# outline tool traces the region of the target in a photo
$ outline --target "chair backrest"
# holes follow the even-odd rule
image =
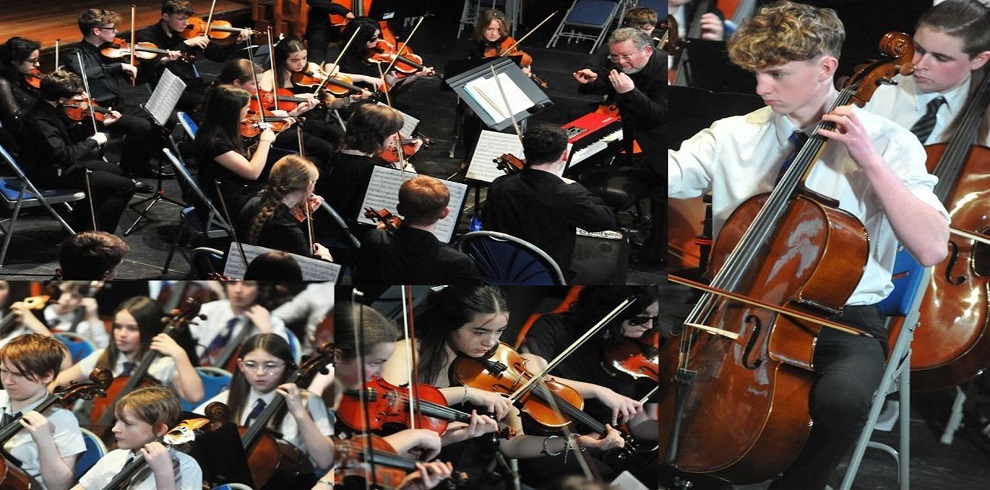
[[[197,278],[204,279],[210,278],[211,273],[222,273],[224,269],[225,253],[218,249],[207,247],[196,247],[191,254],[190,261]]]
[[[231,373],[223,369],[215,367],[204,366],[195,368],[195,369],[201,380],[204,388],[204,396],[201,402],[212,398],[227,388],[230,384],[232,377]],[[200,402],[192,403],[182,399],[183,410],[192,411],[198,406]]]
[[[504,233],[489,231],[476,231],[465,234],[458,242],[458,248],[475,261],[486,283],[496,285],[564,285],[565,281],[561,270],[554,260],[539,248],[524,240]]]
[[[621,6],[621,2],[614,0],[575,0],[565,17],[564,22],[569,25],[575,25],[600,28],[604,29],[611,23]]]
[[[226,221],[213,204],[207,197],[180,158],[175,155],[169,148],[163,148],[162,151],[172,164],[174,169],[180,174],[182,178],[194,193],[199,203],[207,207],[209,219],[204,225],[215,222],[229,233],[231,230],[231,224]]]
[[[60,332],[53,335],[67,347],[71,355],[73,364],[77,363],[94,352],[96,348],[95,344],[90,340],[78,334],[69,332]]]
[[[300,341],[297,335],[290,329],[286,328],[285,332],[287,340],[289,344],[291,352],[296,363],[299,364],[302,354],[302,346]]]
[[[84,428],[80,428],[85,444],[86,450],[77,457],[73,470],[74,471],[75,481],[77,481],[90,469],[106,454],[107,450],[106,446],[98,436],[92,432]]]
[[[894,290],[883,300],[878,304],[885,316],[907,316],[911,311],[919,291],[923,284],[925,276],[924,272],[925,268],[903,247],[899,245],[895,261],[892,279]]]
[[[186,112],[178,111],[176,115],[180,124],[183,128],[190,139],[195,139],[196,134],[198,130],[198,126],[196,122]]]
[[[16,202],[23,190],[24,195],[23,206],[30,207],[42,204],[39,196],[50,203],[56,203],[71,202],[85,199],[85,195],[82,191],[65,189],[55,190],[50,189],[40,190],[30,181],[23,170],[6,148],[0,145],[0,156],[14,174],[14,178],[6,178],[0,179],[0,194],[7,202]]]

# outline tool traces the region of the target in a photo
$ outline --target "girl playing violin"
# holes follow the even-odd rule
[[[178,423],[182,412],[180,400],[172,391],[159,385],[139,389],[124,395],[115,407],[116,422],[112,430],[118,447],[104,456],[79,480],[72,490],[94,490],[104,488],[134,458],[142,457],[147,461],[148,467],[135,475],[126,488],[137,490],[168,489],[196,490],[202,488],[203,482],[202,471],[197,461],[189,455],[162,444],[159,439]]]
[[[594,325],[597,321],[628,297],[635,297],[636,301],[562,362],[551,372],[557,380],[574,388],[587,400],[583,410],[598,420],[608,421],[612,425],[626,424],[630,433],[640,440],[657,440],[657,403],[642,404],[637,400],[656,385],[656,377],[645,383],[634,383],[634,378],[613,368],[607,353],[626,342],[645,342],[647,337],[656,332],[659,309],[659,299],[656,287],[644,286],[586,286],[566,312],[543,314],[532,326],[528,332],[525,343],[530,353],[522,356],[531,360],[535,369],[541,369]],[[657,488],[655,470],[657,465],[643,464],[646,457],[651,463],[656,460],[656,453],[644,453],[628,460],[623,468],[611,468],[617,472],[627,468],[650,488]],[[560,474],[560,470],[551,462],[522,461],[521,466],[529,479]],[[658,368],[655,360],[652,369],[655,374]],[[610,475],[602,474],[607,481]]]
[[[419,336],[414,342],[407,339],[400,342],[395,354],[384,365],[383,377],[390,383],[400,385],[409,381],[405,366],[409,347],[419,351],[420,381],[438,387],[449,403],[483,407],[485,411],[515,430],[518,435],[494,445],[485,438],[469,439],[461,444],[445,447],[442,455],[450,454],[455,466],[472,476],[471,482],[479,488],[508,488],[508,482],[502,481],[491,472],[495,464],[491,464],[496,449],[506,457],[523,459],[545,456],[561,456],[573,448],[590,448],[602,451],[623,446],[624,442],[619,432],[606,425],[607,435],[600,437],[594,434],[579,435],[572,440],[555,435],[547,437],[524,434],[519,410],[500,394],[466,386],[457,386],[447,376],[455,359],[460,356],[483,358],[499,346],[499,338],[507,327],[509,315],[505,298],[501,290],[493,286],[455,287],[450,286],[429,297],[423,314],[417,317]],[[478,435],[495,430],[487,426],[483,431],[473,425],[467,429]]]
[[[218,182],[224,196],[226,205],[231,216],[236,216],[246,201],[263,187],[264,180],[260,178],[265,168],[270,149],[277,135],[268,125],[261,128],[258,145],[249,153],[240,134],[241,123],[247,119],[251,94],[245,90],[230,86],[222,85],[213,88],[208,92],[203,109],[204,119],[197,133],[195,141],[199,165],[198,182],[205,195],[221,210],[221,205],[214,182]],[[200,210],[203,217],[207,215],[206,210]]]
[[[377,89],[381,86],[383,71],[391,61],[390,55],[397,54],[397,47],[383,44],[381,30],[376,20],[366,17],[358,17],[348,23],[343,32],[343,39],[350,39],[354,32],[360,29],[347,52],[341,58],[339,69],[345,72],[358,74],[379,80],[372,85]],[[404,77],[403,86],[409,86],[422,76],[429,76],[434,74],[433,67],[423,67],[422,69]],[[384,74],[384,83],[391,87],[396,85],[400,78],[394,72]],[[330,52],[326,57],[335,59],[338,52]],[[403,55],[408,54],[408,50],[404,50]],[[358,81],[373,83],[362,79]]]
[[[3,443],[3,449],[20,462],[19,466],[24,472],[43,484],[43,488],[67,489],[73,481],[73,469],[77,456],[87,450],[75,416],[68,410],[56,406],[44,415],[34,410],[50,395],[47,387],[55,377],[67,352],[62,343],[52,337],[35,334],[27,334],[14,339],[0,350],[0,379],[4,388],[0,393],[0,408],[3,414],[4,426],[8,423],[19,424],[24,428]]]
[[[97,350],[71,367],[59,373],[52,386],[67,386],[71,382],[85,382],[96,367],[108,368],[116,377],[130,375],[150,349],[163,354],[148,367],[147,374],[174,391],[182,398],[191,402],[199,402],[204,396],[203,385],[185,349],[171,336],[162,332],[164,312],[156,302],[147,297],[139,296],[128,299],[119,305],[114,315],[113,332],[113,343],[106,348]]]
[[[332,261],[332,257],[326,247],[318,243],[311,245],[294,212],[302,206],[308,206],[310,215],[317,210],[324,199],[313,193],[319,174],[315,165],[305,158],[295,155],[288,155],[278,160],[272,168],[267,184],[260,193],[248,201],[238,217],[238,236],[248,243],[304,256],[314,256],[323,260]]]
[[[239,426],[250,427],[266,407],[278,396],[284,397],[286,403],[268,422],[268,427],[280,434],[282,439],[308,456],[311,468],[328,469],[333,461],[333,444],[329,437],[333,432],[326,408],[320,398],[292,383],[285,383],[297,367],[286,339],[271,333],[252,336],[242,345],[237,364],[229,389],[205,402],[194,411],[202,414],[206,406],[213,402],[227,403],[234,419]]]
[[[38,69],[41,43],[20,37],[11,37],[7,42],[0,46],[0,123],[13,139],[20,129],[22,119],[25,114],[40,98],[40,86],[41,74]],[[14,143],[3,140],[2,144]]]
[[[505,14],[496,10],[485,10],[479,17],[470,40],[468,58],[473,59],[493,58],[503,54],[507,56],[523,55],[521,66],[523,72],[530,75],[532,58],[517,48],[508,51],[516,41],[510,35],[510,26]]]
[[[384,365],[394,351],[399,333],[396,326],[372,308],[360,304],[346,302],[337,305],[335,311],[334,366],[333,379],[334,387],[333,408],[337,415],[337,432],[349,432],[353,431],[340,420],[346,417],[357,417],[361,414],[340,414],[341,400],[347,390],[360,390],[365,382],[381,377]],[[440,451],[442,440],[438,434],[428,429],[405,429],[383,437],[399,456],[406,458],[413,454],[419,455],[420,461],[431,461]],[[417,463],[418,471],[408,475],[401,488],[430,488],[451,475],[452,465],[435,461],[430,463]],[[488,425],[492,431],[496,429],[493,419],[475,414],[471,415],[477,427]],[[356,328],[361,330],[360,349],[355,332]],[[329,486],[330,480],[321,479],[320,484]],[[449,431],[465,433],[460,429],[448,429]]]

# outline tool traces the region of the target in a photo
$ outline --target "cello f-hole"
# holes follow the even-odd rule
[[[959,285],[966,281],[964,275],[953,276],[953,270],[959,257],[959,245],[954,241],[949,241],[949,245],[951,249],[950,255],[945,272],[946,281],[950,284],[955,285]]]
[[[973,271],[975,275],[982,277],[986,277],[990,276],[990,246],[982,242],[974,242],[973,265]],[[990,233],[990,229],[982,229],[979,234],[986,235]]]
[[[758,358],[750,360],[751,355],[758,340],[763,327],[759,317],[755,315],[749,315],[746,319],[746,323],[754,326],[749,340],[743,354],[743,366],[750,370],[755,370],[762,365],[762,359]]]

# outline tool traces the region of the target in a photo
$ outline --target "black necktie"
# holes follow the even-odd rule
[[[249,414],[244,427],[249,427],[260,415],[265,408],[267,404],[264,400],[259,398],[256,402],[254,406]]]
[[[788,141],[792,144],[792,152],[785,160],[781,167],[775,182],[775,184],[779,182],[794,160],[804,145],[808,138],[803,132],[795,131],[788,137]]]
[[[136,363],[128,361],[123,362],[123,371],[121,372],[121,376],[130,376]]]
[[[926,113],[916,121],[916,122],[909,130],[916,135],[921,143],[925,144],[933,129],[937,120],[937,113],[941,105],[946,102],[944,97],[939,97],[929,102],[926,107]]]
[[[0,426],[5,427],[21,416],[21,412],[17,412],[12,415],[5,411],[0,419]]]

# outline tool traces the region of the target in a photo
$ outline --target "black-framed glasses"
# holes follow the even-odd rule
[[[116,31],[117,29],[115,26],[103,27],[102,26],[97,28],[100,30],[105,30]]]
[[[22,62],[33,64],[39,64],[40,62],[40,58],[36,58],[38,57],[34,58],[26,59]]]
[[[645,316],[639,315],[628,318],[628,322],[630,326],[638,326],[646,324],[648,322],[652,322],[656,324],[659,315],[651,316]]]
[[[612,62],[615,63],[621,60],[629,61],[635,56],[647,48],[645,47],[633,53],[627,54],[611,54],[607,55],[607,59]]]

